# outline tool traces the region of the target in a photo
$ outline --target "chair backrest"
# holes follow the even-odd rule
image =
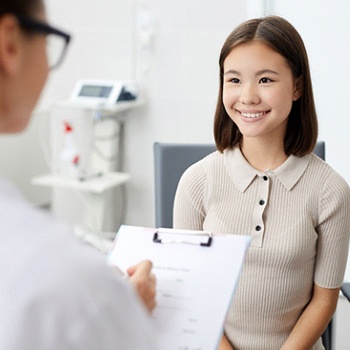
[[[318,141],[316,145],[313,152],[322,159],[325,160],[325,142],[323,141]]]
[[[171,228],[173,220],[173,202],[177,186],[181,176],[186,169],[193,164],[217,149],[214,144],[187,144],[165,143],[154,143],[154,155],[155,177],[155,205],[156,227],[164,227]]]
[[[188,167],[216,150],[215,144],[188,144],[166,143],[161,143],[155,142],[153,147],[154,153],[155,188],[155,223],[156,227],[162,227],[171,228],[173,223],[173,203],[177,186],[180,178],[183,173]],[[320,158],[325,159],[325,143],[322,141],[317,143],[314,151]]]

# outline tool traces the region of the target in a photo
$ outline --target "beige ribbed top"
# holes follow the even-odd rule
[[[307,303],[310,299],[314,282],[324,288],[336,288],[342,284],[347,259],[350,230],[350,189],[345,180],[323,161],[313,154],[300,158],[291,156],[277,169],[260,172],[251,167],[244,158],[238,147],[221,153],[215,152],[190,167],[181,178],[176,195],[174,207],[174,228],[212,231],[216,233],[229,233],[252,235],[251,246],[248,251],[238,287],[225,324],[225,332],[235,350],[276,350],[280,348],[290,333]],[[313,349],[323,349],[320,339]]]

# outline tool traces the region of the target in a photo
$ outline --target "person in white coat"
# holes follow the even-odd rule
[[[156,349],[154,331],[150,314],[155,306],[155,279],[150,261],[144,261],[129,269],[129,283],[124,280],[106,262],[105,257],[92,247],[81,243],[75,237],[70,227],[56,221],[50,214],[35,208],[25,201],[17,189],[7,181],[0,179],[0,349],[13,350],[18,349],[37,350],[60,349],[89,350],[126,349],[141,350]],[[60,62],[71,37],[47,24],[43,2],[39,0],[0,0],[0,135],[21,132],[26,126],[47,79],[49,70]],[[55,56],[48,55],[54,52],[46,49],[52,38],[62,44]]]

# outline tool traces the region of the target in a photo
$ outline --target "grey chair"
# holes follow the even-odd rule
[[[203,158],[210,153],[216,150],[215,144],[191,144],[169,143],[160,143],[156,142],[153,147],[154,155],[155,187],[155,221],[156,227],[172,228],[173,224],[173,204],[177,185],[183,172],[191,165]],[[332,350],[332,320],[322,336],[322,339],[326,350]],[[325,160],[325,142],[319,141],[314,149],[314,153]],[[344,284],[342,288],[343,294],[349,298],[350,288],[350,284]]]
[[[341,290],[345,298],[350,302],[350,283],[348,282],[345,283],[344,282],[341,288]]]
[[[154,145],[155,188],[155,203],[156,227],[172,228],[173,222],[173,203],[177,186],[181,176],[186,169],[191,165],[204,157],[217,149],[214,144],[187,144],[165,143],[155,143]]]

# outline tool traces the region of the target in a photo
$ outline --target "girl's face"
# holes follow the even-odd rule
[[[244,139],[251,138],[261,138],[267,141],[279,139],[283,141],[287,124],[288,117],[292,107],[292,103],[300,97],[300,92],[297,86],[297,81],[294,77],[288,64],[284,57],[265,44],[255,41],[242,44],[233,49],[227,57],[224,62],[223,97],[223,103],[228,114],[237,126],[242,134]]]

